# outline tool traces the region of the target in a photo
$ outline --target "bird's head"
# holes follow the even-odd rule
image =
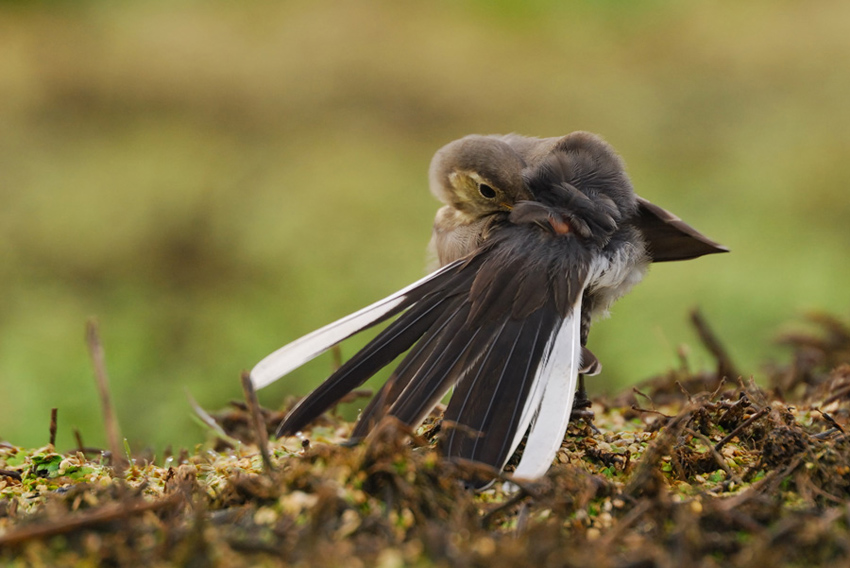
[[[498,212],[509,212],[517,201],[532,198],[531,194],[521,174],[526,164],[512,147],[495,137],[472,135],[450,143],[439,150],[433,158],[430,169],[430,190],[437,198],[472,219]]]

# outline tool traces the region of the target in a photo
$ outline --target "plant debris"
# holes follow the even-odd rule
[[[769,369],[769,382],[761,388],[751,380],[722,374],[734,367],[716,337],[710,336],[718,362],[715,373],[692,373],[687,366],[651,380],[622,395],[594,403],[595,429],[580,420],[571,424],[555,463],[544,478],[531,482],[441,458],[433,449],[433,433],[440,428],[438,415],[414,432],[389,419],[382,422],[364,443],[350,448],[342,443],[353,425],[331,414],[300,436],[270,441],[266,457],[253,441],[273,433],[284,412],[259,408],[250,390],[247,402],[201,417],[210,427],[210,441],[189,452],[159,460],[128,457],[127,464],[114,467],[111,452],[92,453],[90,449],[59,452],[52,446],[28,450],[0,442],[0,563],[23,566],[130,565],[461,567],[566,566],[622,567],[683,566],[815,566],[846,562],[850,554],[850,442],[846,433],[850,412],[850,328],[835,318],[819,315],[809,318],[814,330],[782,336],[794,353],[791,365]],[[483,474],[498,478],[488,489],[476,493],[466,489],[461,480]],[[698,323],[710,334],[701,316]]]

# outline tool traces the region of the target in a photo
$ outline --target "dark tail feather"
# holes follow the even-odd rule
[[[559,319],[554,309],[543,308],[525,320],[507,320],[486,330],[491,340],[487,352],[468,372],[457,385],[444,417],[444,435],[443,450],[448,457],[466,459],[488,464],[500,470],[509,457],[525,405],[546,347]]]
[[[406,387],[389,410],[389,413],[408,425],[419,424],[450,388],[456,384],[469,364],[469,358],[478,356],[486,343],[480,340],[480,329],[465,329],[470,307],[468,303],[459,309],[448,326],[440,333],[433,349],[421,366],[408,368],[405,373],[408,377]]]
[[[468,313],[468,309],[461,309],[461,315],[456,307],[448,306],[445,310],[444,316],[435,325],[435,330],[427,332],[419,342],[413,347],[372,400],[363,411],[351,435],[352,440],[360,439],[366,436],[374,425],[386,414],[388,410],[398,399],[401,394],[406,391],[411,381],[418,375],[418,371],[427,365],[427,361],[444,346],[441,339],[446,334],[442,333],[449,325],[452,331],[458,326],[450,324],[458,321],[458,317],[465,319]],[[463,298],[455,298],[454,305],[461,304]],[[410,425],[414,425],[410,420],[403,420]]]

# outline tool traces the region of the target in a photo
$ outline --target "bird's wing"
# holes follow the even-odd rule
[[[298,339],[278,349],[257,363],[251,371],[250,376],[255,388],[260,389],[279,379],[347,338],[386,320],[405,310],[429,291],[429,284],[433,285],[434,280],[456,268],[463,261],[457,261],[434,272],[405,288],[358,311],[325,326]]]

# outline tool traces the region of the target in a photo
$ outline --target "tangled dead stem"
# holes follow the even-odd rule
[[[285,566],[520,566],[671,567],[682,566],[825,565],[850,558],[850,442],[844,430],[850,419],[850,328],[833,317],[813,314],[808,331],[782,337],[794,354],[790,365],[771,367],[766,390],[749,380],[723,380],[734,367],[700,317],[693,320],[717,362],[717,371],[695,373],[686,364],[615,398],[595,404],[597,433],[581,420],[571,425],[555,466],[538,482],[521,484],[512,493],[502,481],[476,495],[458,480],[482,473],[472,464],[446,462],[438,457],[430,441],[440,425],[437,416],[415,433],[385,421],[367,442],[354,448],[338,445],[352,425],[331,415],[301,438],[272,441],[265,460],[253,442],[260,422],[272,433],[283,413],[238,403],[215,415],[215,435],[193,455],[167,456],[161,466],[138,455],[126,468],[111,465],[108,453],[81,448],[58,454],[52,445],[31,451],[0,442],[0,563],[12,565]]]

